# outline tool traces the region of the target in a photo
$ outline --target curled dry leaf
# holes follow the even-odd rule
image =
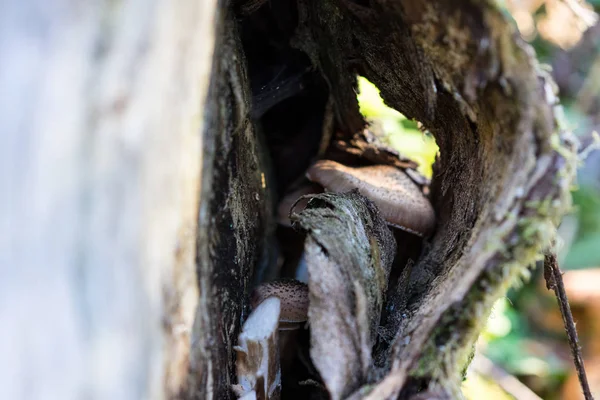
[[[279,224],[287,227],[291,226],[291,222],[289,218],[290,209],[294,206],[297,211],[303,209],[308,201],[308,197],[300,198],[307,195],[320,193],[324,191],[320,185],[313,183],[308,183],[302,185],[296,189],[285,194],[285,195],[278,205],[277,212],[277,220]]]
[[[366,382],[371,366],[371,349],[375,339],[391,266],[396,250],[394,237],[374,204],[356,191],[345,193],[325,193],[314,196],[300,214],[291,214],[296,226],[306,231],[305,255],[309,273],[309,319],[311,326],[311,357],[333,399],[341,399]]]
[[[235,348],[237,355],[237,368],[238,384],[233,388],[240,398],[247,399],[256,398],[264,400],[273,400],[279,398],[281,389],[281,376],[278,346],[278,324],[280,313],[280,300],[276,297],[270,297],[261,303],[250,315],[244,325],[238,340],[238,344]]]

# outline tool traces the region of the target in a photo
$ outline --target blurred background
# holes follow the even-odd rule
[[[477,346],[477,352],[463,385],[463,392],[468,399],[561,399],[570,400],[583,399],[571,358],[561,316],[554,294],[546,289],[542,272],[539,267],[532,271],[530,280],[511,290],[508,295],[497,302]],[[507,16],[513,20],[523,38],[533,46],[541,63],[548,66],[558,85],[567,127],[575,132],[584,146],[594,143],[600,130],[600,24],[598,20],[600,1],[556,0],[499,1]],[[568,296],[577,325],[589,380],[594,394],[600,397],[600,150],[590,150],[578,171],[578,184],[573,190],[574,211],[563,220],[559,230],[559,259]],[[363,78],[359,78],[359,100],[363,114],[369,119],[371,129],[402,154],[411,157],[420,164],[420,172],[431,178],[431,167],[438,149],[432,136],[421,131],[416,123],[384,105],[377,88]]]

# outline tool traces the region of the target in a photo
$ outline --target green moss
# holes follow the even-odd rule
[[[528,203],[525,212],[534,212],[533,216],[521,219],[517,225],[516,230],[508,237],[516,237],[520,239],[515,246],[506,246],[499,253],[503,259],[490,268],[484,270],[473,287],[461,303],[454,305],[447,310],[427,343],[416,367],[409,374],[416,378],[431,378],[438,380],[454,376],[463,377],[466,370],[473,357],[473,345],[486,322],[494,302],[507,292],[509,288],[530,277],[530,267],[542,258],[541,251],[549,245],[550,241],[555,235],[556,227],[553,221],[559,218],[570,206],[569,196],[564,187],[559,195],[564,202],[552,202],[552,196],[542,200]],[[497,247],[501,241],[499,237],[495,242]]]

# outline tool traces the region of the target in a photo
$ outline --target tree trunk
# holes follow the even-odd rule
[[[356,75],[360,73],[378,86],[387,104],[419,122],[434,135],[440,148],[431,185],[431,199],[437,214],[437,232],[426,240],[415,264],[387,287],[373,289],[389,341],[374,338],[373,365],[361,364],[361,375],[346,379],[334,396],[376,399],[408,398],[420,392],[455,398],[474,343],[496,299],[526,274],[553,237],[557,222],[570,205],[569,188],[573,180],[576,157],[571,135],[562,128],[553,83],[494,1],[328,0],[157,2],[97,2],[85,5],[57,2],[26,6],[13,0],[0,12],[0,129],[0,217],[1,319],[2,323],[0,398],[234,398],[235,347],[240,329],[249,312],[248,299],[253,284],[278,274],[276,259],[285,249],[275,241],[275,202],[334,141],[350,142],[366,126],[356,100]],[[358,261],[356,299],[371,301],[360,294],[373,263]],[[366,260],[381,259],[380,248],[365,234]],[[340,234],[337,250],[365,244]],[[409,253],[412,239],[398,240],[397,257]],[[315,388],[313,395],[324,399],[334,392]],[[356,225],[372,226],[370,217]],[[319,258],[336,253],[319,250]],[[312,245],[318,236],[309,230]],[[365,207],[358,196],[355,207]]]
[[[215,35],[214,25],[216,1],[30,2],[4,1],[0,15],[0,284],[0,317],[1,325],[0,398],[7,399],[119,399],[172,397],[179,392],[187,377],[191,330],[198,301],[196,270],[197,207],[203,158],[204,104],[210,76]]]

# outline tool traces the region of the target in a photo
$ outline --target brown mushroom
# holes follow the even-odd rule
[[[299,328],[308,318],[308,308],[309,304],[308,287],[305,283],[292,279],[284,279],[278,281],[263,283],[254,290],[251,301],[251,305],[253,309],[255,308],[268,298],[275,297],[279,299],[281,303],[281,308],[279,320],[279,330],[290,330]]]
[[[375,203],[384,218],[390,225],[402,229],[420,236],[427,236],[433,232],[435,225],[435,213],[430,203],[416,184],[402,171],[393,166],[385,165],[378,165],[362,167],[348,167],[331,160],[320,160],[310,167],[306,176],[312,181],[320,184],[330,191],[339,192],[344,192],[355,189]]]

